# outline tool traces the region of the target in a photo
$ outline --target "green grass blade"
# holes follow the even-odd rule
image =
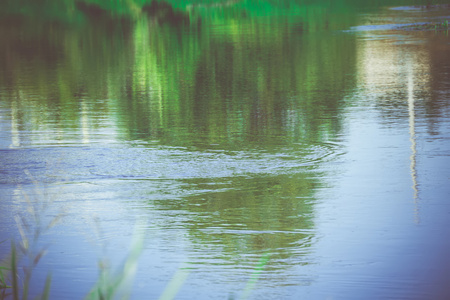
[[[8,286],[6,282],[6,280],[2,271],[2,270],[6,270],[9,271],[9,268],[4,267],[0,267],[0,288],[3,289],[7,288],[11,288],[11,286]]]
[[[109,269],[104,269],[102,261],[99,262],[100,272],[99,279],[91,291],[85,298],[94,300],[103,299],[113,299],[118,298],[125,299],[130,297],[126,295],[126,291],[131,289],[132,281],[137,270],[139,257],[143,251],[144,237],[145,236],[143,232],[139,233],[137,231],[134,235],[134,241],[132,242],[131,251],[130,251],[118,272],[111,273]],[[139,227],[137,223],[136,231]]]
[[[166,287],[163,293],[160,297],[159,300],[170,300],[174,299],[186,280],[190,272],[189,268],[186,267],[183,263],[176,272],[171,280]]]
[[[12,279],[13,299],[15,300],[19,300],[19,295],[18,284],[19,286],[18,279],[17,265],[16,256],[16,250],[14,242],[11,242],[11,265]]]
[[[258,264],[255,268],[252,274],[250,279],[248,281],[240,299],[244,300],[249,298],[250,295],[253,290],[255,285],[258,280],[261,273],[267,263],[269,259],[270,255],[268,252],[267,254],[263,255],[260,260]]]
[[[46,280],[43,293],[41,299],[46,300],[50,299],[49,298],[50,292],[51,280],[51,276],[52,275],[48,274]]]

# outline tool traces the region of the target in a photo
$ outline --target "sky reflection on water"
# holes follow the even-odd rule
[[[49,269],[53,274],[52,298],[81,299],[97,281],[97,259],[107,256],[115,266],[125,258],[137,219],[147,221],[139,228],[147,236],[133,288],[133,298],[158,298],[178,271],[182,282],[177,299],[220,299],[241,297],[262,260],[264,264],[249,298],[256,299],[430,299],[444,299],[449,295],[450,261],[447,257],[450,207],[446,202],[450,193],[449,118],[450,46],[446,34],[417,32],[345,32],[314,27],[308,20],[267,23],[267,18],[256,18],[226,25],[199,28],[180,33],[176,27],[159,26],[142,19],[135,27],[104,34],[101,29],[69,32],[55,28],[50,42],[42,32],[24,32],[39,39],[41,47],[32,55],[26,51],[29,39],[15,40],[16,28],[2,28],[8,46],[1,49],[10,59],[1,61],[0,88],[1,201],[0,240],[19,236],[13,216],[24,213],[26,193],[32,199],[53,199],[44,220],[64,211],[64,220],[39,242],[52,245],[36,271],[31,290],[37,294]],[[0,244],[2,255],[10,246]],[[47,48],[60,55],[45,55]],[[309,28],[313,31],[299,33],[299,28]],[[345,25],[356,20],[350,16]]]

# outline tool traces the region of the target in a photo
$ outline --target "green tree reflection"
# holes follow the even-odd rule
[[[120,22],[111,27],[111,18],[87,21],[76,26],[62,26],[51,23],[35,23],[31,28],[20,18],[18,26],[11,26],[10,20],[2,28],[2,41],[0,67],[0,94],[11,110],[12,120],[17,128],[18,141],[34,143],[25,132],[48,132],[47,143],[53,139],[78,143],[96,139],[95,132],[103,130],[117,134],[109,138],[119,142],[143,142],[204,152],[216,150],[231,156],[254,151],[249,160],[256,165],[263,160],[261,171],[224,178],[198,177],[178,180],[193,191],[182,200],[186,205],[182,207],[175,201],[155,201],[155,208],[190,213],[194,216],[185,226],[192,242],[202,248],[219,247],[224,259],[234,263],[242,262],[241,254],[258,255],[271,253],[275,262],[267,268],[278,269],[287,268],[289,259],[295,257],[299,262],[314,239],[313,204],[316,190],[322,183],[312,163],[281,170],[270,170],[270,164],[283,160],[302,161],[307,154],[314,156],[315,146],[337,138],[341,129],[341,111],[346,103],[342,99],[353,86],[356,60],[356,46],[353,38],[345,34],[325,30],[328,22],[337,22],[337,17],[328,17],[329,8],[316,6],[303,9],[301,14],[270,20],[254,17],[237,18],[236,11],[217,19],[200,16],[201,22],[185,23],[156,22],[151,18],[140,18],[134,22]],[[260,158],[267,154],[279,154],[278,160],[271,160],[271,156]]]

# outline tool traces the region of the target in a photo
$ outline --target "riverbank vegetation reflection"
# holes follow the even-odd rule
[[[36,234],[24,200],[48,194],[34,189],[38,185],[45,184],[54,200],[45,218],[59,220],[60,208],[65,211],[61,229],[54,234],[71,248],[60,252],[80,251],[89,256],[79,230],[98,212],[106,229],[105,240],[113,241],[118,236],[130,237],[126,230],[138,219],[146,219],[137,229],[142,233],[118,277],[114,277],[110,267],[100,262],[100,280],[93,290],[94,268],[68,263],[70,267],[88,271],[75,274],[78,290],[65,291],[63,279],[53,278],[51,293],[59,297],[79,298],[88,294],[93,298],[114,297],[114,287],[133,274],[138,265],[151,266],[157,264],[156,277],[139,279],[153,289],[136,295],[175,297],[176,293],[165,290],[161,280],[179,290],[190,275],[194,289],[207,277],[216,286],[234,289],[219,291],[220,296],[232,298],[239,292],[246,299],[258,280],[269,286],[308,286],[314,281],[314,274],[298,274],[291,270],[296,266],[306,266],[316,263],[309,256],[319,237],[316,230],[316,206],[321,188],[332,186],[337,167],[322,167],[347,151],[342,146],[347,114],[361,90],[373,101],[377,112],[391,111],[379,119],[389,125],[389,118],[408,118],[411,128],[413,182],[417,191],[414,98],[422,90],[431,100],[425,106],[431,133],[444,103],[434,101],[432,89],[444,90],[447,82],[439,65],[439,48],[424,46],[420,59],[412,55],[410,76],[398,78],[397,70],[385,61],[394,62],[399,50],[396,45],[378,49],[347,30],[362,20],[356,13],[392,3],[387,1],[368,1],[358,5],[352,0],[326,1],[152,1],[140,0],[114,1],[88,0],[41,1],[5,1],[0,4],[0,110],[2,183],[0,208],[10,212],[3,219],[2,237],[21,236],[19,243],[2,242],[0,248],[9,262],[0,269],[1,296],[26,297],[28,292],[17,287],[31,285],[30,296],[50,297],[50,278],[46,282],[47,271],[38,270],[36,283],[30,279],[31,273],[18,274],[25,263],[16,255],[30,253],[31,266],[36,267],[50,247],[26,253],[25,242]],[[437,67],[432,71],[412,61],[426,61]],[[163,268],[180,263],[173,277]],[[396,93],[407,84],[411,93]],[[385,85],[384,95],[378,96],[378,87]],[[421,85],[417,83],[419,71],[424,74]],[[18,229],[13,215],[21,216]],[[43,266],[58,266],[49,259]],[[123,244],[118,242],[118,252],[123,253]],[[391,107],[401,107],[395,115]],[[30,200],[32,207],[40,201]],[[53,192],[62,186],[63,192]],[[66,208],[73,202],[76,208]]]

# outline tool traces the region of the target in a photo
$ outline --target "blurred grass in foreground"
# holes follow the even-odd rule
[[[26,171],[27,175],[32,179],[34,188],[32,196],[22,190],[22,198],[25,203],[24,212],[15,216],[18,231],[20,235],[20,241],[11,240],[11,246],[10,253],[4,257],[0,257],[0,299],[26,300],[31,297],[30,289],[33,272],[43,257],[47,254],[49,246],[40,246],[39,241],[40,237],[45,234],[53,227],[58,224],[65,214],[61,212],[48,220],[48,216],[51,215],[50,211],[54,199],[46,193],[44,188]],[[138,260],[143,248],[144,234],[136,231],[129,253],[120,267],[116,272],[112,272],[105,259],[99,260],[99,279],[85,299],[115,299],[119,294],[121,299],[129,298],[131,291],[131,284],[137,269]],[[48,273],[41,293],[32,299],[50,299],[51,273]]]
[[[47,254],[49,246],[40,246],[39,241],[40,237],[45,234],[53,227],[59,223],[66,213],[61,212],[50,219],[46,218],[50,213],[53,200],[33,177],[30,173],[26,172],[32,180],[34,187],[33,197],[22,190],[22,196],[25,203],[25,212],[14,216],[20,236],[20,241],[11,240],[11,251],[6,257],[0,257],[0,300],[9,299],[20,300],[26,300],[30,298],[46,300],[50,298],[52,277],[50,271],[47,275],[41,292],[35,296],[36,292],[30,290],[33,272],[43,257]],[[139,258],[143,250],[145,235],[139,228],[145,228],[144,224],[137,222],[132,243],[128,254],[118,269],[114,271],[105,257],[98,261],[99,273],[98,280],[84,299],[90,300],[103,299],[129,299],[132,292],[133,280],[137,270]],[[159,300],[170,300],[174,299],[186,281],[191,271],[188,263],[182,263],[167,285]],[[269,252],[260,258],[239,299],[248,299],[256,284],[262,271],[269,260]]]

